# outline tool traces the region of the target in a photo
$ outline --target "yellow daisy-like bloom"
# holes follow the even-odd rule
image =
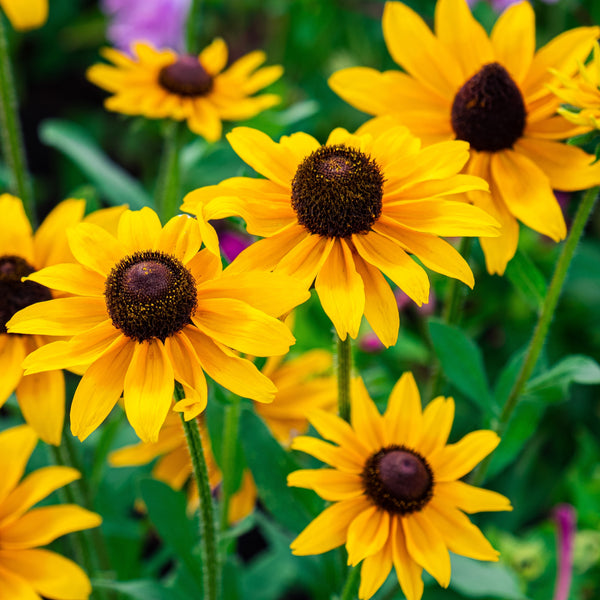
[[[171,50],[157,50],[147,44],[139,42],[133,45],[134,58],[112,48],[104,48],[101,54],[114,65],[97,64],[88,69],[87,76],[91,82],[114,94],[105,101],[105,107],[109,110],[129,115],[139,115],[154,119],[170,118],[179,121],[186,120],[190,130],[211,142],[219,140],[222,134],[222,120],[237,121],[248,119],[280,102],[279,96],[272,94],[252,95],[274,82],[283,74],[283,68],[278,65],[259,68],[267,59],[263,51],[253,51],[239,59],[226,69],[228,50],[223,39],[217,39],[197,56],[179,55]]]
[[[56,505],[31,508],[54,491],[79,478],[81,473],[69,467],[55,466],[40,468],[22,479],[26,465],[37,443],[37,436],[31,427],[24,425],[3,431],[0,435],[0,546],[0,597],[4,600],[39,600],[41,596],[59,600],[86,600],[91,592],[90,580],[80,567],[70,560],[54,552],[39,548],[68,533],[99,526],[101,522],[100,516],[75,505]]]
[[[459,480],[498,445],[499,439],[495,432],[483,430],[470,433],[455,444],[446,444],[454,416],[454,401],[450,398],[437,397],[422,411],[419,393],[412,374],[405,373],[391,392],[386,413],[381,416],[360,379],[353,381],[351,425],[336,416],[323,412],[309,414],[309,421],[321,435],[335,444],[305,436],[294,438],[292,448],[309,453],[334,468],[295,471],[288,476],[288,485],[311,489],[334,504],[324,510],[291,544],[294,555],[321,554],[345,543],[350,566],[362,561],[359,597],[364,600],[373,596],[385,580],[393,566],[407,600],[420,600],[423,590],[422,569],[426,569],[444,588],[449,585],[451,570],[449,551],[478,560],[496,561],[499,554],[464,513],[512,510],[508,499],[495,492],[478,488]]]
[[[48,0],[0,0],[0,6],[15,29],[21,31],[39,28],[47,22],[48,14]]]
[[[167,417],[156,442],[143,442],[116,450],[110,454],[109,461],[112,466],[119,467],[144,465],[158,458],[152,472],[153,477],[166,483],[176,490],[181,490],[188,482],[188,510],[193,514],[199,505],[199,498],[197,486],[193,478],[193,469],[185,436],[180,417],[174,413],[170,413]],[[246,470],[243,475],[240,488],[230,498],[228,521],[234,523],[248,516],[254,508],[256,501],[256,488],[250,472]],[[222,482],[222,475],[214,458],[210,444],[205,444],[204,449],[210,487],[214,490]],[[203,440],[209,440],[208,432],[203,418],[197,418]]]
[[[594,46],[592,61],[586,65],[579,63],[578,77],[572,78],[564,75],[557,71],[553,72],[563,86],[549,86],[559,98],[571,106],[558,108],[558,112],[572,123],[600,130],[600,45],[596,42]]]
[[[66,229],[79,223],[84,217],[85,201],[72,199],[63,201],[47,217],[34,234],[23,208],[21,200],[4,193],[0,198],[0,213],[3,217],[0,224],[0,407],[14,391],[23,416],[44,442],[56,445],[60,444],[64,418],[65,390],[63,373],[59,370],[53,370],[43,373],[23,375],[22,362],[27,354],[51,340],[43,335],[16,335],[7,333],[6,323],[19,310],[33,303],[48,300],[55,296],[48,288],[31,281],[21,283],[21,278],[50,265],[74,260],[67,243]],[[103,225],[107,224],[115,213],[115,209],[102,211]]]
[[[389,347],[397,340],[399,317],[395,297],[383,275],[387,276],[419,305],[428,300],[429,282],[426,271],[408,256],[413,253],[428,268],[473,285],[473,275],[468,265],[456,250],[437,236],[497,235],[496,222],[481,210],[451,197],[469,190],[487,190],[487,184],[478,177],[458,173],[469,158],[468,143],[450,140],[424,149],[405,127],[390,126],[375,134],[353,135],[343,129],[333,130],[324,146],[309,134],[299,133],[282,137],[278,144],[260,131],[244,127],[235,128],[227,137],[236,153],[267,180],[238,177],[192,192],[185,197],[182,209],[197,215],[206,245],[213,253],[218,251],[217,235],[208,220],[236,215],[245,218],[249,233],[266,238],[245,249],[236,259],[234,268],[240,272],[252,268],[271,270],[298,278],[307,288],[314,282],[322,305],[341,338],[356,338],[363,313],[382,342]]]
[[[272,401],[276,388],[249,360],[238,357],[235,351],[261,356],[285,354],[295,339],[277,317],[307,299],[308,293],[291,279],[266,273],[231,274],[229,270],[222,271],[220,259],[207,250],[200,252],[201,239],[197,221],[182,215],[173,218],[163,228],[155,212],[146,207],[140,211],[126,211],[120,218],[116,237],[94,224],[80,224],[68,232],[70,246],[77,263],[56,265],[31,274],[27,279],[74,296],[34,304],[17,313],[6,326],[11,333],[74,336],[68,341],[58,341],[40,348],[26,358],[23,364],[26,374],[89,364],[74,395],[71,411],[71,429],[82,441],[101,424],[123,392],[125,411],[138,436],[145,441],[155,441],[172,403],[175,379],[182,385],[186,396],[175,408],[185,411],[187,420],[196,416],[206,407],[207,386],[203,371],[236,394],[264,402]]]
[[[392,115],[426,143],[462,138],[471,144],[471,156],[464,170],[489,181],[491,195],[475,191],[467,192],[470,201],[488,212],[502,224],[501,237],[481,239],[489,272],[502,274],[517,248],[520,222],[556,241],[566,236],[565,222],[552,188],[567,191],[586,189],[600,183],[600,164],[592,165],[594,157],[577,148],[558,141],[587,130],[571,123],[556,113],[560,102],[547,86],[557,80],[549,69],[553,68],[569,76],[576,72],[578,61],[585,60],[600,32],[598,27],[582,27],[563,33],[535,53],[535,17],[531,4],[525,1],[508,7],[498,19],[490,37],[473,17],[465,0],[438,0],[435,13],[435,36],[416,12],[399,2],[388,2],[384,8],[383,23],[384,36],[392,58],[407,72],[391,71],[382,73],[370,68],[348,68],[336,73],[328,80],[332,89],[353,106],[374,116]]]

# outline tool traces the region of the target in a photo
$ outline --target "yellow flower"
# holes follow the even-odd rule
[[[276,391],[274,385],[247,360],[239,357],[233,350],[260,356],[286,353],[294,339],[285,325],[275,318],[305,300],[309,294],[291,279],[265,273],[231,274],[210,251],[197,252],[202,242],[196,220],[182,215],[172,218],[163,229],[155,211],[145,208],[138,212],[127,211],[121,216],[116,237],[94,224],[81,224],[68,232],[71,249],[78,263],[57,265],[30,275],[29,279],[51,288],[71,293],[74,297],[57,299],[29,306],[15,315],[7,325],[9,332],[67,336],[74,336],[68,341],[58,341],[40,348],[26,358],[23,365],[27,374],[80,365],[88,365],[75,393],[71,410],[72,433],[83,440],[101,424],[123,392],[125,411],[138,436],[145,441],[155,441],[171,405],[175,379],[183,386],[186,396],[176,407],[184,411],[187,419],[197,416],[206,406],[207,387],[204,372],[236,394],[265,402],[271,401]]]
[[[22,31],[38,28],[45,24],[48,16],[48,0],[0,0],[0,6],[15,29]]]
[[[353,135],[342,129],[333,130],[324,146],[305,132],[284,136],[278,144],[258,130],[239,127],[226,136],[236,153],[267,180],[238,177],[192,192],[185,197],[182,209],[197,215],[207,248],[218,252],[216,233],[207,221],[234,215],[244,217],[250,233],[267,238],[250,246],[237,257],[231,267],[239,272],[252,268],[271,270],[293,276],[309,287],[314,282],[322,305],[341,338],[356,338],[363,313],[385,346],[393,345],[397,339],[399,319],[396,300],[383,275],[388,277],[419,305],[428,300],[429,281],[425,271],[408,254],[413,254],[428,268],[473,285],[473,276],[468,265],[456,250],[437,236],[496,235],[496,222],[481,210],[450,197],[468,190],[487,190],[487,184],[479,178],[458,174],[469,157],[467,142],[449,141],[423,148],[405,127],[387,127],[375,134]]]
[[[59,204],[47,217],[34,235],[20,199],[3,193],[0,198],[0,309],[0,407],[14,391],[23,415],[43,441],[56,445],[60,444],[64,417],[65,391],[63,373],[59,370],[23,376],[22,361],[28,353],[48,342],[49,338],[43,335],[16,335],[7,333],[6,324],[15,312],[33,303],[48,300],[55,295],[48,288],[33,282],[21,282],[21,278],[47,266],[63,262],[74,260],[68,247],[66,229],[79,223],[83,219],[85,200],[68,199]],[[115,209],[108,209],[108,216],[115,214]],[[106,211],[97,211],[106,217]],[[105,218],[104,225],[110,221]]]
[[[199,498],[197,486],[193,478],[193,471],[186,440],[180,417],[174,413],[170,413],[167,417],[156,442],[143,442],[121,448],[111,453],[108,462],[115,467],[136,466],[146,464],[158,458],[152,472],[153,477],[166,483],[174,489],[179,490],[189,483],[188,490],[188,511],[193,514],[199,506]],[[240,488],[230,498],[228,521],[234,523],[248,516],[252,511],[256,502],[256,488],[249,469],[244,471]],[[203,418],[198,416],[198,422],[203,442],[210,486],[214,490],[222,482],[222,474],[214,458],[210,444],[205,442],[210,438]]]
[[[248,119],[279,102],[279,96],[272,94],[252,95],[269,85],[280,77],[283,71],[280,65],[258,68],[267,59],[263,51],[254,51],[242,57],[225,70],[228,58],[228,49],[223,39],[217,39],[197,56],[179,55],[171,50],[156,50],[147,44],[139,42],[133,45],[134,59],[115,49],[106,48],[101,52],[113,65],[97,64],[88,69],[87,76],[93,83],[114,94],[105,101],[105,107],[109,110],[129,115],[140,115],[154,119],[170,118],[179,121],[187,120],[190,130],[212,142],[220,139],[222,132],[222,120],[237,121]]]
[[[482,430],[470,433],[455,444],[446,444],[454,416],[454,401],[450,398],[437,397],[422,411],[419,393],[412,375],[406,372],[398,381],[391,394],[385,414],[380,415],[360,379],[353,381],[352,425],[326,412],[316,412],[309,416],[310,422],[322,436],[336,444],[305,436],[295,438],[291,447],[308,453],[334,467],[329,469],[301,470],[288,475],[288,485],[311,489],[334,504],[324,510],[291,544],[294,555],[321,554],[345,543],[350,566],[362,562],[359,596],[363,600],[372,597],[385,580],[393,566],[407,600],[420,600],[423,590],[422,569],[426,569],[444,588],[448,586],[451,572],[449,551],[478,560],[496,561],[499,554],[464,513],[512,510],[508,499],[496,492],[480,489],[459,480],[498,445],[499,439],[495,432]]]
[[[473,17],[465,0],[438,0],[435,13],[435,36],[414,11],[399,2],[387,2],[383,17],[384,36],[392,58],[407,72],[393,71],[381,72],[368,68],[349,68],[336,73],[328,80],[332,89],[353,106],[372,115],[391,115],[427,144],[452,139],[467,140],[471,146],[471,157],[464,170],[489,181],[491,195],[475,191],[467,193],[471,202],[487,211],[502,224],[501,237],[481,239],[489,272],[502,274],[517,248],[520,222],[556,241],[566,236],[565,221],[552,189],[570,191],[588,188],[600,183],[600,163],[592,166],[593,156],[558,141],[587,130],[573,125],[556,113],[560,102],[548,87],[555,79],[549,69],[554,68],[568,75],[575,74],[578,62],[586,58],[600,32],[598,27],[579,28],[563,33],[535,53],[535,13],[529,2],[514,4],[502,13],[489,37]]]
[[[575,124],[600,130],[600,46],[596,41],[593,52],[593,59],[587,66],[579,62],[579,76],[574,78],[569,77],[557,71],[553,72],[562,86],[549,86],[556,95],[570,106],[558,108],[558,112],[568,120]]]
[[[29,426],[23,425],[0,432],[0,544],[0,596],[7,599],[36,599],[42,596],[58,600],[84,600],[89,597],[91,586],[88,577],[74,562],[51,551],[39,548],[68,533],[99,526],[101,522],[100,516],[75,505],[54,505],[31,509],[36,504],[57,489],[79,478],[81,473],[69,467],[55,466],[41,468],[31,473],[21,481],[28,460],[37,442],[36,434]]]

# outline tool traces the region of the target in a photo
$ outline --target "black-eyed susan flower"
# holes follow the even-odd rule
[[[0,6],[15,29],[22,31],[38,28],[45,24],[48,16],[48,0],[28,0],[25,2],[22,0],[0,0]]]
[[[199,503],[198,489],[193,476],[193,469],[185,436],[180,417],[174,413],[170,413],[167,417],[156,442],[143,442],[118,449],[109,455],[109,461],[112,466],[119,467],[144,465],[158,458],[152,472],[153,477],[166,483],[176,490],[180,490],[188,483],[188,509],[191,514],[197,510]],[[249,470],[244,470],[240,487],[232,496],[229,503],[228,522],[234,523],[246,517],[253,511],[257,498],[256,486]],[[222,480],[222,474],[214,458],[210,444],[204,444],[204,451],[210,487],[215,491]],[[209,440],[208,432],[203,418],[198,416],[198,424],[203,439]]]
[[[44,467],[32,472],[22,479],[26,465],[36,445],[37,436],[31,427],[24,425],[3,431],[0,435],[0,546],[0,597],[13,600],[38,599],[42,596],[56,600],[87,600],[91,591],[90,581],[80,567],[70,560],[54,552],[41,548],[65,534],[99,526],[101,522],[100,516],[76,505],[50,505],[37,508],[31,508],[57,489],[79,478],[80,474],[77,470],[62,466]]]
[[[14,391],[23,415],[43,441],[56,445],[60,443],[64,418],[65,393],[63,373],[59,370],[23,376],[22,362],[26,355],[51,340],[46,335],[16,335],[7,333],[6,323],[19,310],[34,303],[48,300],[59,295],[44,286],[32,281],[22,282],[21,278],[48,266],[73,260],[66,238],[66,229],[79,223],[84,215],[85,201],[70,199],[59,204],[47,217],[34,234],[26,216],[20,199],[4,193],[0,198],[0,213],[3,217],[0,224],[0,407]],[[103,225],[108,225],[116,209],[109,209],[108,214],[102,210]]]
[[[566,237],[566,225],[552,188],[567,191],[586,189],[600,183],[600,163],[592,166],[593,156],[560,141],[584,130],[556,114],[560,102],[547,86],[556,80],[551,68],[570,76],[576,72],[578,61],[584,61],[600,32],[599,27],[582,27],[563,33],[535,53],[535,13],[528,2],[511,5],[499,18],[489,36],[474,18],[464,0],[438,0],[435,13],[435,36],[416,12],[398,2],[387,2],[383,18],[384,36],[392,58],[407,72],[394,71],[380,72],[370,68],[348,68],[333,74],[329,81],[333,90],[350,104],[372,115],[392,115],[427,144],[452,139],[467,140],[472,151],[465,171],[489,181],[491,194],[468,191],[470,201],[490,213],[502,226],[501,237],[481,239],[489,272],[502,274],[517,248],[520,222],[556,241]]]
[[[261,356],[285,354],[295,339],[277,317],[307,299],[308,293],[292,279],[265,273],[232,274],[222,270],[220,259],[207,250],[200,252],[201,239],[197,221],[182,215],[173,218],[163,228],[155,211],[145,208],[140,211],[126,211],[120,218],[116,237],[100,227],[89,223],[80,224],[68,231],[71,250],[77,262],[52,266],[30,275],[27,280],[73,295],[31,305],[13,316],[7,327],[11,333],[69,336],[70,340],[53,342],[31,353],[23,363],[26,375],[61,368],[88,365],[75,393],[71,410],[72,433],[83,440],[100,425],[123,393],[125,411],[138,436],[145,441],[155,441],[171,405],[175,380],[182,384],[186,397],[181,402],[187,420],[198,415],[206,406],[207,386],[203,371],[236,394],[265,402],[272,401],[276,388],[249,360],[239,357],[235,351]]]
[[[393,345],[397,339],[399,319],[395,297],[384,276],[388,277],[419,305],[428,301],[429,281],[423,268],[408,255],[414,255],[428,268],[473,285],[473,275],[467,263],[453,247],[437,236],[496,235],[496,222],[481,210],[451,197],[467,190],[487,190],[487,184],[479,178],[459,173],[469,156],[467,142],[449,141],[423,148],[405,127],[391,126],[373,134],[353,135],[342,129],[333,130],[324,146],[309,134],[299,133],[282,137],[278,144],[260,131],[243,127],[235,128],[227,137],[236,153],[266,179],[239,177],[191,192],[184,199],[183,210],[196,214],[208,248],[218,252],[217,236],[209,220],[235,215],[243,217],[249,233],[266,238],[245,249],[230,267],[241,271],[251,268],[272,270],[298,278],[307,288],[314,282],[320,301],[341,339],[356,338],[363,314],[385,346]]]
[[[414,378],[408,373],[402,376],[393,389],[384,416],[379,413],[359,378],[353,382],[351,425],[336,416],[323,412],[309,414],[309,421],[326,441],[306,436],[295,437],[291,448],[307,452],[333,468],[299,470],[288,475],[288,485],[311,489],[333,504],[327,508],[301,532],[291,545],[293,553],[299,555],[319,554],[345,544],[350,566],[362,562],[359,595],[360,600],[371,598],[384,582],[393,566],[407,600],[420,600],[423,590],[422,569],[426,569],[444,588],[450,583],[451,569],[449,551],[478,560],[497,561],[499,554],[464,513],[512,510],[508,499],[498,493],[469,485],[459,480],[498,445],[499,439],[495,432],[483,430],[470,433],[456,443],[446,444],[454,418],[454,401],[450,398],[437,397],[422,412],[420,397]]]
[[[105,102],[105,107],[109,110],[129,115],[139,115],[154,119],[173,119],[179,121],[186,121],[191,131],[212,142],[220,139],[222,131],[222,121],[238,121],[250,118],[280,102],[276,94],[255,94],[279,78],[283,71],[279,65],[258,68],[267,60],[263,51],[253,51],[237,60],[227,68],[228,50],[223,39],[217,39],[197,56],[176,53],[171,50],[157,50],[147,44],[140,42],[132,45],[133,58],[113,48],[104,48],[102,54],[113,65],[97,64],[88,69],[87,76],[90,81],[113,94]]]
[[[573,124],[600,129],[600,47],[597,41],[594,45],[593,58],[587,65],[580,63],[577,77],[569,77],[557,71],[553,71],[561,86],[551,86],[552,91],[567,105],[558,109],[559,113]]]

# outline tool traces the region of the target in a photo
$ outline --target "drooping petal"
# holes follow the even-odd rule
[[[22,425],[3,431],[0,435],[0,467],[2,474],[0,481],[0,505],[17,485],[23,474],[27,463],[37,443],[38,439],[33,429],[27,425]]]
[[[499,511],[512,510],[510,502],[507,498],[497,492],[476,487],[461,481],[449,481],[447,482],[436,482],[436,495],[459,508],[463,511],[470,514],[479,512],[490,511]]]
[[[339,501],[357,497],[363,493],[363,488],[362,481],[359,475],[355,474],[347,473],[333,469],[305,469],[292,472],[288,475],[287,482],[289,486],[300,487],[313,490],[324,499],[330,501]]]
[[[124,379],[124,404],[128,419],[139,437],[146,442],[157,442],[158,434],[164,422],[172,402],[174,383],[174,371],[163,343],[159,340],[153,338],[148,341],[136,344]]]
[[[70,417],[72,433],[82,441],[90,435],[104,420],[108,415],[121,395],[127,370],[134,350],[134,345],[129,338],[121,335],[106,352],[87,369],[80,382],[73,398]]]
[[[0,551],[0,566],[25,579],[36,592],[45,597],[63,600],[82,600],[90,595],[92,588],[87,575],[76,563],[56,553],[42,549],[29,549],[16,551]],[[15,600],[29,600],[26,596],[17,595],[12,598]]]
[[[384,547],[388,541],[390,530],[390,514],[386,511],[372,505],[355,517],[348,528],[347,535],[346,548],[348,552],[348,564],[354,566],[367,557],[377,553]]]
[[[300,555],[320,554],[342,545],[345,541],[348,528],[352,521],[370,505],[362,496],[336,503],[327,508],[306,527],[290,545],[293,554]]]
[[[352,381],[351,393],[352,397],[351,402],[351,424],[355,433],[361,440],[372,452],[376,452],[385,445],[384,428],[383,420],[374,403],[371,399],[362,379],[358,377]]]
[[[361,568],[359,594],[359,600],[365,600],[370,598],[376,593],[386,580],[392,567],[392,544],[388,542],[375,554],[366,557],[363,562]]]
[[[402,526],[400,517],[395,517],[392,522],[392,529],[391,534],[393,562],[397,577],[403,592],[406,596],[406,600],[420,600],[422,596],[424,587],[422,579],[422,567],[411,557],[406,546],[406,540]]]
[[[395,385],[389,397],[387,408],[383,418],[387,435],[386,444],[402,444],[410,448],[416,448],[423,434],[423,421],[419,391],[412,373],[406,371]]]
[[[356,338],[364,310],[365,294],[363,282],[355,267],[351,251],[347,244],[341,240],[336,240],[326,260],[317,274],[315,285],[322,307],[335,326],[338,336],[344,341],[349,333],[351,338]]]
[[[0,210],[3,218],[0,222],[0,255],[18,256],[24,259],[32,266],[35,260],[32,234],[32,229],[22,204],[21,200],[9,194],[2,194],[0,197]]]
[[[16,388],[23,374],[22,363],[26,355],[25,345],[20,336],[4,334],[0,334],[0,359],[2,366],[2,377],[0,377],[0,406],[6,401]]]

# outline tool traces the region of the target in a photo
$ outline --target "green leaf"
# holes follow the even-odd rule
[[[521,591],[517,577],[503,565],[496,563],[481,562],[460,556],[451,554],[452,572],[450,583],[450,587],[465,596],[479,599],[484,598],[500,598],[504,600],[526,600],[526,596]]]
[[[166,484],[155,479],[147,478],[140,481],[141,496],[148,510],[149,517],[164,543],[170,547],[174,554],[187,568],[194,577],[201,590],[202,584],[201,565],[198,557],[193,550],[198,541],[199,533],[199,526],[195,519],[188,519],[186,512],[186,498],[184,494],[176,491]]]
[[[566,399],[568,388],[571,383],[590,384],[600,384],[600,365],[590,357],[579,355],[572,355],[562,360],[547,371],[530,380],[525,387],[525,393],[541,396],[547,401],[558,401]]]
[[[104,198],[112,205],[128,204],[132,210],[137,210],[145,206],[151,205],[151,199],[139,182],[118,165],[109,159],[82,127],[73,122],[58,120],[46,120],[41,124],[39,132],[40,138],[44,143],[57,149],[70,158],[99,190]]]
[[[491,395],[488,384],[481,353],[477,345],[462,332],[459,328],[445,324],[436,320],[430,320],[429,325],[430,336],[437,356],[440,361],[443,372],[446,378],[486,413],[490,412],[493,408]]]
[[[517,251],[516,255],[511,260],[508,265],[506,271],[506,275],[517,290],[522,293],[524,297],[534,309],[540,309],[545,299],[547,288],[545,278],[532,261],[521,251]]]
[[[122,582],[118,582],[106,580],[92,580],[92,585],[94,589],[106,589],[116,591],[125,596],[134,600],[173,600],[173,592],[157,582],[152,580],[135,580]]]
[[[287,475],[300,467],[290,453],[286,452],[272,436],[264,422],[250,409],[243,408],[240,421],[240,437],[246,460],[254,478],[261,501],[278,522],[292,532],[299,533],[318,512],[323,506],[314,492],[287,486]]]

